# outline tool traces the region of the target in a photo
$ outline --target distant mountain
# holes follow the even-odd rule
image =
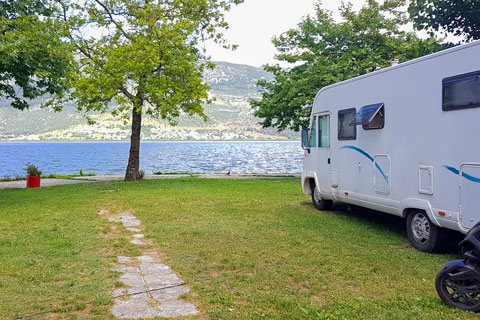
[[[264,71],[263,69],[246,65],[235,64],[226,62],[216,62],[216,69],[206,72],[204,79],[205,79],[206,83],[210,85],[212,93],[217,94],[244,96],[252,97],[253,96],[259,96],[259,89],[256,85],[257,81],[261,79],[271,80],[273,78],[271,74]]]
[[[252,109],[247,101],[251,98],[259,98],[260,94],[256,84],[259,79],[272,79],[272,75],[260,68],[223,62],[217,62],[216,68],[206,72],[204,80],[211,86],[211,95],[217,99],[213,104],[204,106],[205,112],[209,119],[206,123],[198,116],[181,115],[177,126],[171,126],[164,121],[145,117],[142,126],[142,139],[147,140],[243,140],[247,139],[260,140],[298,139],[298,134],[290,131],[279,133],[272,129],[264,129],[258,124],[259,120],[254,117]],[[7,101],[0,101],[0,140],[40,140],[44,141],[57,140],[79,141],[84,140],[129,140],[130,124],[113,117],[109,114],[94,114],[90,116],[96,121],[96,125],[88,125],[84,117],[77,112],[75,105],[67,106],[61,113],[56,113],[48,109],[43,109],[39,107],[45,99],[32,100],[30,109],[26,111],[19,111],[9,107]]]

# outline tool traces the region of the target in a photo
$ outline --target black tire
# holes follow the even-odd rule
[[[428,253],[440,251],[443,246],[443,229],[434,225],[424,211],[419,210],[417,211],[413,211],[408,214],[406,223],[408,239],[411,245],[415,248],[423,252],[427,252]]]
[[[329,210],[332,208],[333,202],[334,201],[330,200],[322,199],[318,189],[315,184],[314,180],[312,178],[310,181],[310,185],[312,192],[312,202],[315,208],[321,211]]]
[[[462,309],[467,311],[478,312],[480,311],[480,282],[474,279],[470,280],[452,280],[451,274],[459,271],[458,267],[452,266],[454,267],[444,267],[437,275],[435,283],[437,292],[441,299],[445,304],[453,307]]]

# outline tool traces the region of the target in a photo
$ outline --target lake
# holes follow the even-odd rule
[[[141,142],[140,168],[148,174],[156,172],[224,173],[228,172],[241,174],[252,173],[280,173],[297,174],[302,172],[303,151],[299,141],[249,142]],[[54,174],[78,174],[81,169],[85,173],[94,172],[98,174],[124,174],[128,162],[129,142],[0,142],[0,178],[9,178],[25,176],[25,168],[28,161],[36,165],[45,175]]]

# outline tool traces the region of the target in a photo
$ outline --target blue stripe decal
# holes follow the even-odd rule
[[[465,173],[466,172],[462,172],[462,176],[468,180],[472,181],[473,182],[480,183],[480,178],[475,177]],[[450,166],[444,165],[443,167],[455,174],[458,175],[460,174],[459,170]]]
[[[354,150],[360,153],[366,157],[372,162],[374,162],[374,158],[366,152],[363,150],[357,147],[353,146],[344,146],[339,149],[349,149]],[[388,179],[383,171],[378,164],[379,163],[375,163],[376,168],[377,168],[387,182],[388,184]]]
[[[362,154],[368,158],[369,160],[373,162],[374,160],[372,156],[371,156],[363,150],[357,147],[353,146],[345,146],[340,148],[341,149],[351,149],[356,151]]]

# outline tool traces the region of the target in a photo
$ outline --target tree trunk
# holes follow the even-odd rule
[[[125,176],[124,181],[136,181],[141,179],[139,170],[140,160],[140,146],[141,124],[142,116],[141,111],[137,113],[137,108],[133,106],[132,115],[131,143],[130,147],[129,158]]]

